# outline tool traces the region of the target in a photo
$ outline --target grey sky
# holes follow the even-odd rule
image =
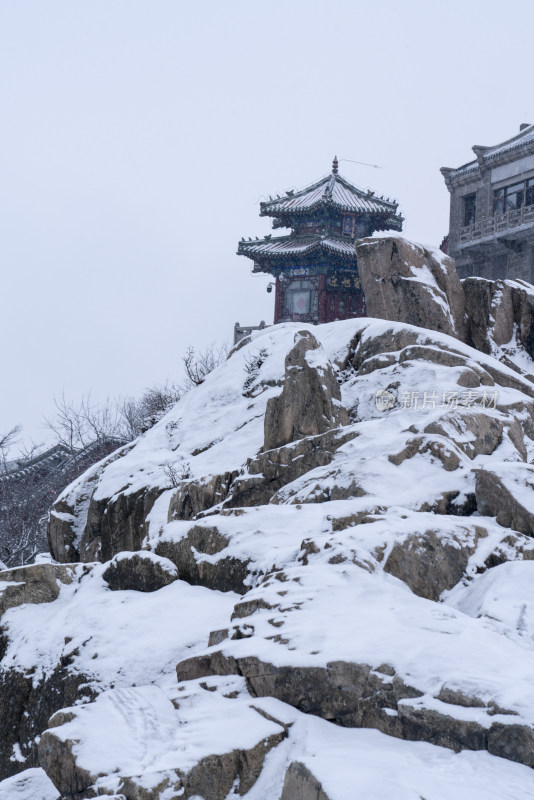
[[[270,222],[257,217],[261,198],[306,184],[329,172],[332,156],[380,164],[380,170],[340,162],[340,172],[357,184],[397,198],[407,219],[406,236],[438,245],[448,228],[448,195],[438,168],[469,161],[473,144],[493,144],[516,133],[521,122],[534,122],[532,95],[532,2],[471,0],[436,3],[420,0],[359,2],[298,0],[181,2],[165,0],[0,0],[0,230],[2,381],[0,396],[0,432],[19,422],[37,440],[42,413],[50,413],[54,393],[76,398],[91,390],[95,398],[136,393],[152,383],[181,376],[180,357],[187,345],[230,339],[234,322],[271,321],[273,297],[265,292],[266,277],[250,277],[248,260],[234,255],[239,237],[267,234]]]

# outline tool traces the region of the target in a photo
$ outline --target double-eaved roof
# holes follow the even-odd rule
[[[297,192],[292,191],[286,192],[286,196],[260,203],[260,216],[282,217],[288,215],[306,214],[323,207],[337,210],[344,213],[363,214],[361,213],[387,215],[395,218],[398,204],[380,197],[376,197],[373,192],[360,189],[338,174],[333,172],[311,185]]]

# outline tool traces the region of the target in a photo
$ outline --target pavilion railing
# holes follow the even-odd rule
[[[460,233],[459,240],[460,244],[476,241],[478,239],[494,236],[526,224],[534,224],[534,205],[529,205],[500,214],[490,217],[460,228]]]

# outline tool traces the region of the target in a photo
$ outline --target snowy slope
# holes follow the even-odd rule
[[[400,324],[367,319],[314,326],[287,324],[258,332],[140,439],[85,474],[64,492],[52,514],[58,537],[72,533],[76,544],[109,535],[106,550],[128,550],[133,528],[143,548],[173,561],[168,584],[150,591],[109,588],[107,563],[77,565],[75,577],[53,601],[15,604],[3,613],[4,644],[2,676],[21,676],[31,699],[41,694],[56,712],[46,733],[24,738],[20,719],[9,718],[10,770],[21,770],[21,799],[34,790],[36,800],[55,800],[43,772],[33,771],[39,762],[64,796],[90,788],[129,800],[186,797],[290,800],[298,781],[319,800],[347,800],[354,797],[429,800],[533,797],[534,710],[533,531],[520,532],[498,524],[482,507],[480,471],[495,472],[527,521],[533,504],[530,474],[534,450],[534,385],[513,370],[447,336]],[[262,453],[267,402],[280,397],[289,377],[284,363],[301,329],[308,329],[322,346],[306,356],[308,368],[334,369],[349,424]],[[58,672],[81,679],[74,701],[53,704]],[[383,411],[375,399],[380,390],[388,391],[391,405]],[[0,791],[15,791],[14,777],[0,783]],[[202,785],[199,774],[219,776]]]

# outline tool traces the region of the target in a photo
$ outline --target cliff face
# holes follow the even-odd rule
[[[60,496],[50,518],[50,543],[56,561],[0,574],[2,624],[0,734],[2,775],[0,795],[42,799],[103,797],[137,800],[181,798],[272,800],[351,800],[355,797],[439,800],[533,798],[534,734],[534,580],[534,393],[528,351],[519,341],[512,355],[493,349],[494,334],[485,354],[446,334],[396,321],[362,319],[314,327],[288,324],[260,331],[234,349],[227,361],[143,437],[89,470]]]

